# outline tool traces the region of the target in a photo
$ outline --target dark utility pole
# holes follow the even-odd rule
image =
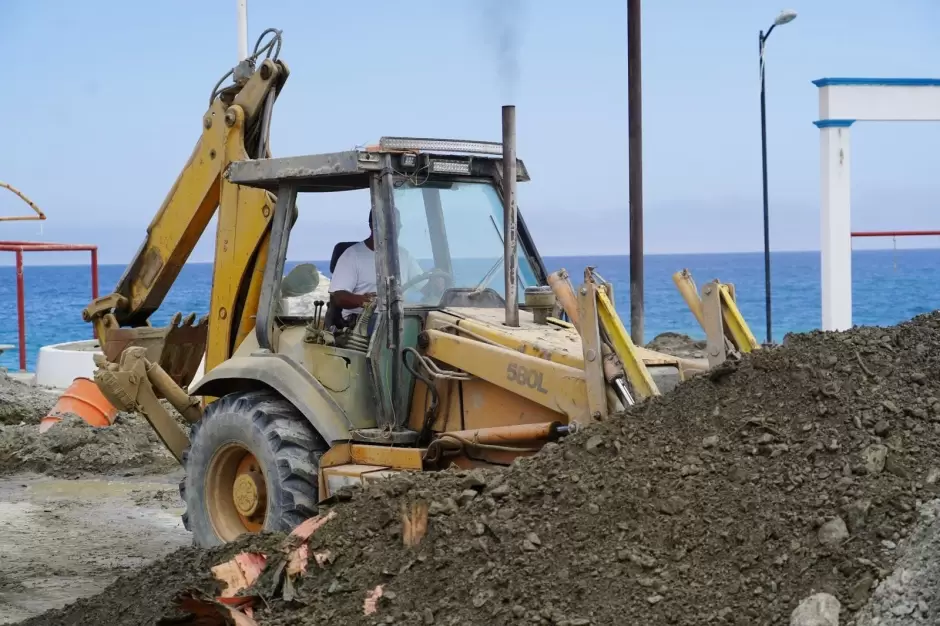
[[[761,128],[762,154],[763,226],[764,254],[766,343],[772,344],[772,315],[771,272],[769,230],[768,168],[767,163],[766,116],[765,94],[764,49],[766,38],[763,31],[759,31],[760,89]],[[770,35],[773,28],[772,25],[766,36]]]
[[[765,284],[765,298],[766,344],[772,344],[772,314],[771,273],[769,227],[768,171],[767,158],[765,78],[765,70],[764,53],[766,41],[776,26],[786,24],[796,18],[796,13],[792,11],[782,11],[766,33],[759,31],[760,92],[761,126],[762,156],[763,214],[764,262]]]
[[[630,296],[631,334],[632,341],[638,345],[644,345],[644,283],[642,153],[642,92],[641,69],[641,0],[628,0],[628,94],[629,174]]]

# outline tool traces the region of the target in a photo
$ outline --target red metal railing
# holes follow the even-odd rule
[[[23,252],[38,252],[83,251],[90,252],[91,267],[92,299],[96,299],[98,295],[98,269],[97,246],[84,244],[66,244],[20,241],[0,241],[0,252],[14,252],[16,256],[17,306],[19,345],[19,366],[21,370],[26,371],[26,341],[25,318],[25,289],[23,265]]]
[[[921,236],[940,236],[940,230],[909,230],[907,231],[855,231],[851,233],[852,238],[857,237],[861,238],[868,237],[898,237]]]

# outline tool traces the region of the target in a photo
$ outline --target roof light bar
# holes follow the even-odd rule
[[[407,151],[412,150],[423,151],[498,155],[502,155],[502,144],[498,142],[456,140],[422,138],[402,137],[382,137],[379,142],[380,149],[391,151]]]
[[[432,173],[446,174],[471,175],[470,161],[452,161],[446,160],[434,159],[430,161],[430,169]]]

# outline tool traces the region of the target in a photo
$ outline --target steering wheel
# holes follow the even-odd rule
[[[414,277],[402,285],[401,290],[404,293],[419,283],[425,281],[432,279],[430,278],[439,277],[453,279],[452,275],[448,272],[439,268],[435,268]]]

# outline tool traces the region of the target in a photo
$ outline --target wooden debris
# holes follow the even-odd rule
[[[403,503],[401,508],[402,524],[402,536],[405,547],[415,547],[420,544],[427,531],[428,517],[428,506],[427,502],[421,501],[413,502],[410,505]]]

